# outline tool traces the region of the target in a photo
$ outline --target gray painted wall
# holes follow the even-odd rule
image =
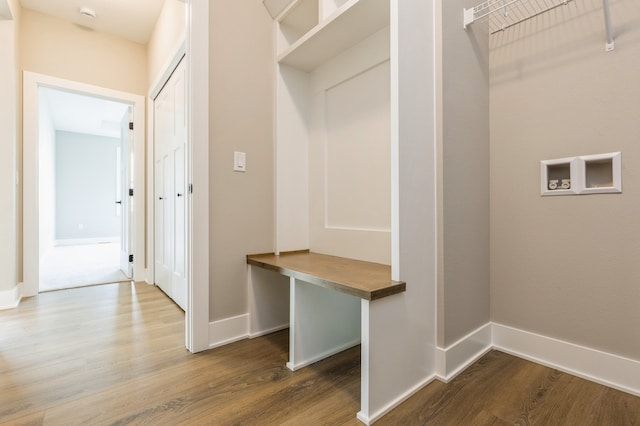
[[[479,25],[470,26],[466,31],[462,29],[462,9],[476,4],[469,0],[441,1],[442,19],[440,78],[442,82],[439,104],[440,121],[439,170],[439,222],[440,230],[439,241],[438,346],[446,347],[490,321],[489,242],[489,68],[488,37],[485,26]]]
[[[601,2],[574,2],[491,38],[491,293],[492,321],[627,357],[640,361],[640,262],[640,143],[638,71],[640,67],[640,10],[636,0],[622,0],[610,3],[617,50],[604,53],[605,38]],[[541,197],[539,167],[540,160],[609,152],[622,151],[623,194]]]
[[[217,1],[211,2],[210,13],[210,157],[210,319],[215,320],[247,313],[247,275],[246,254],[274,251],[274,172],[273,143],[274,71],[273,22],[262,1]],[[246,151],[246,173],[233,172],[233,151]]]
[[[21,279],[21,272],[18,267],[22,260],[20,244],[17,231],[21,223],[20,216],[21,196],[16,176],[19,171],[20,158],[21,152],[19,143],[21,136],[18,123],[22,120],[19,105],[20,94],[19,51],[18,44],[19,40],[20,12],[19,1],[11,0],[8,3],[14,19],[0,19],[0,55],[3,59],[0,63],[0,92],[3,96],[0,100],[0,140],[2,140],[3,151],[0,157],[0,204],[2,208],[0,214],[0,295],[6,291],[10,294]]]
[[[116,167],[117,149],[120,145],[120,139],[99,136],[57,131],[56,136],[56,240],[69,239],[100,238],[118,237],[120,233],[120,217],[116,215]]]

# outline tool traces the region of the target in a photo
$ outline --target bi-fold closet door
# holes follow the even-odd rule
[[[187,292],[186,261],[186,157],[185,153],[187,137],[186,96],[186,80],[184,60],[182,60],[177,67],[154,101],[154,159],[155,193],[154,201],[155,223],[155,283],[185,311],[186,306]]]

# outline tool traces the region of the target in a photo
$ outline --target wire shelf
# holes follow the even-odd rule
[[[483,21],[488,20],[489,30],[490,34],[506,30],[506,29],[524,21],[556,8],[568,4],[574,0],[487,0],[472,8],[463,10],[464,28],[476,21],[482,20]],[[609,13],[609,0],[603,0],[603,7],[605,18],[605,27],[607,39],[605,50],[609,51],[614,49],[614,43],[611,28]]]
[[[567,4],[573,0],[488,0],[470,9],[465,9],[465,27],[475,21],[488,19],[489,23],[489,29],[491,34],[504,30],[519,23],[560,6]]]

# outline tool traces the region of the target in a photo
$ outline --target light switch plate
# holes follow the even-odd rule
[[[245,152],[241,152],[235,151],[234,154],[234,165],[233,170],[236,171],[241,172],[245,172],[246,170],[246,154]]]

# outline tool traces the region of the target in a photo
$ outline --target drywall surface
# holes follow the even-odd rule
[[[55,144],[56,160],[55,168],[56,180],[55,188],[56,214],[56,240],[73,239],[106,238],[119,236],[121,216],[117,215],[116,197],[117,175],[117,149],[121,144],[120,139],[85,134],[57,131]]]
[[[17,266],[19,259],[18,251],[17,232],[19,205],[17,195],[18,149],[19,95],[19,78],[18,74],[19,64],[18,60],[19,20],[20,7],[17,1],[9,1],[7,5],[13,19],[3,16],[0,21],[0,88],[2,95],[0,102],[0,139],[2,143],[3,154],[0,158],[0,204],[2,208],[0,212],[0,293],[6,291],[11,292],[18,283]]]
[[[56,193],[55,186],[56,181],[55,176],[55,159],[56,161],[55,148],[56,132],[52,120],[49,105],[43,92],[44,89],[40,88],[38,93],[39,99],[38,126],[38,189],[39,203],[38,207],[39,213],[39,253],[40,259],[49,250],[53,248],[55,241],[55,197]]]
[[[165,0],[159,16],[147,46],[148,64],[148,81],[151,85],[157,82],[169,62],[181,43],[185,41],[186,34],[187,14],[187,6],[186,2],[179,0]]]
[[[23,9],[21,23],[21,61],[24,70],[112,89],[143,95],[147,89],[147,65],[146,46],[122,39],[113,35],[85,29],[71,23],[27,9]]]
[[[491,40],[491,298],[492,321],[640,361],[640,284],[640,221],[638,215],[640,204],[640,121],[638,117],[640,90],[637,80],[640,67],[640,10],[635,0],[622,0],[610,3],[616,47],[614,52],[604,53],[605,37],[601,2],[593,1],[573,2],[493,36]],[[539,166],[541,160],[614,151],[622,152],[623,194],[540,197]]]
[[[391,219],[390,66],[390,42],[389,27],[386,27],[314,70],[311,76],[308,162],[309,178],[309,249],[315,252],[391,265]],[[283,163],[284,168],[290,168],[287,163]],[[290,121],[289,115],[284,120]]]
[[[489,246],[489,66],[488,42],[486,28],[480,25],[463,30],[460,23],[462,8],[475,5],[471,0],[441,1],[442,13],[442,60],[440,64],[442,76],[442,90],[440,108],[441,120],[440,175],[442,240],[440,253],[442,273],[439,280],[439,322],[438,345],[445,348],[490,321]]]
[[[247,313],[247,275],[246,254],[273,251],[274,241],[274,193],[273,132],[274,76],[273,21],[261,1],[217,1],[210,3],[210,158],[210,319],[215,320]],[[233,172],[234,151],[246,152],[246,172]]]

